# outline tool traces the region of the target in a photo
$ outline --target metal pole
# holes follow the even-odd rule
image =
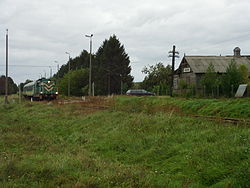
[[[90,70],[89,75],[89,79],[90,89],[89,92],[90,90],[89,96],[91,96],[91,90],[92,76],[92,35],[90,38],[90,68],[89,72]]]
[[[22,94],[21,89],[21,84],[19,84],[19,103],[21,103],[21,98]]]
[[[8,104],[8,28],[6,31],[6,71],[5,86],[5,104]]]
[[[69,71],[68,84],[68,97],[70,97],[70,54],[69,56],[69,68],[68,73]]]
[[[234,85],[231,85],[231,97],[233,97],[234,93]]]
[[[49,66],[50,70],[50,78],[52,78],[52,68],[53,67]]]
[[[68,78],[68,98],[70,95],[70,53],[68,52],[64,52],[69,55],[68,69],[68,75],[69,73]]]
[[[175,59],[175,44],[173,47],[172,55],[173,53],[172,60],[172,71],[171,80],[170,93],[171,98],[173,95],[173,88],[174,74]]]
[[[56,64],[57,62],[57,77],[59,80],[59,65],[58,61],[54,61]]]
[[[96,96],[95,95],[94,89],[95,91],[95,85],[93,81],[92,86],[92,96]]]
[[[92,40],[93,34],[89,35],[86,35],[84,36],[90,38],[90,57],[89,72],[89,88],[88,93],[90,97],[91,95],[92,82],[91,78],[92,80]]]
[[[110,96],[110,72],[109,70],[108,77],[108,96]]]
[[[121,96],[123,94],[122,89],[123,91],[123,84],[122,79],[122,75],[120,73],[121,81]]]

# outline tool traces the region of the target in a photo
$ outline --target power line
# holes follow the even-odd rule
[[[9,65],[7,66],[18,67],[57,67],[55,66],[43,66],[29,65]],[[7,65],[0,64],[0,66],[5,66]]]

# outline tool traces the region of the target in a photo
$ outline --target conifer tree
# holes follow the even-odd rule
[[[114,94],[120,94],[121,90],[121,85],[123,85],[123,93],[132,86],[133,77],[130,74],[131,70],[129,57],[125,50],[124,46],[120,42],[114,34],[108,40],[106,39],[98,50],[96,54],[95,61],[93,64],[93,70],[92,74],[94,79],[95,85],[95,93],[99,95]]]

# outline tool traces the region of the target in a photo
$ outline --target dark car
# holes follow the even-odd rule
[[[132,90],[128,90],[126,93],[126,95],[133,96],[154,96],[155,94],[151,92],[149,92],[143,89],[130,89]]]

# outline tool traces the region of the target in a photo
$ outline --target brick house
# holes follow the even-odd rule
[[[248,69],[250,75],[250,56],[241,56],[240,51],[241,51],[239,47],[234,48],[234,55],[232,56],[184,56],[178,68],[175,72],[174,79],[174,92],[179,93],[181,92],[180,83],[183,82],[190,86],[194,86],[195,87],[197,91],[201,91],[203,89],[202,86],[201,81],[208,68],[209,64],[213,64],[215,71],[219,74],[221,74],[226,73],[226,69],[233,59],[236,63],[238,65],[245,64]]]

